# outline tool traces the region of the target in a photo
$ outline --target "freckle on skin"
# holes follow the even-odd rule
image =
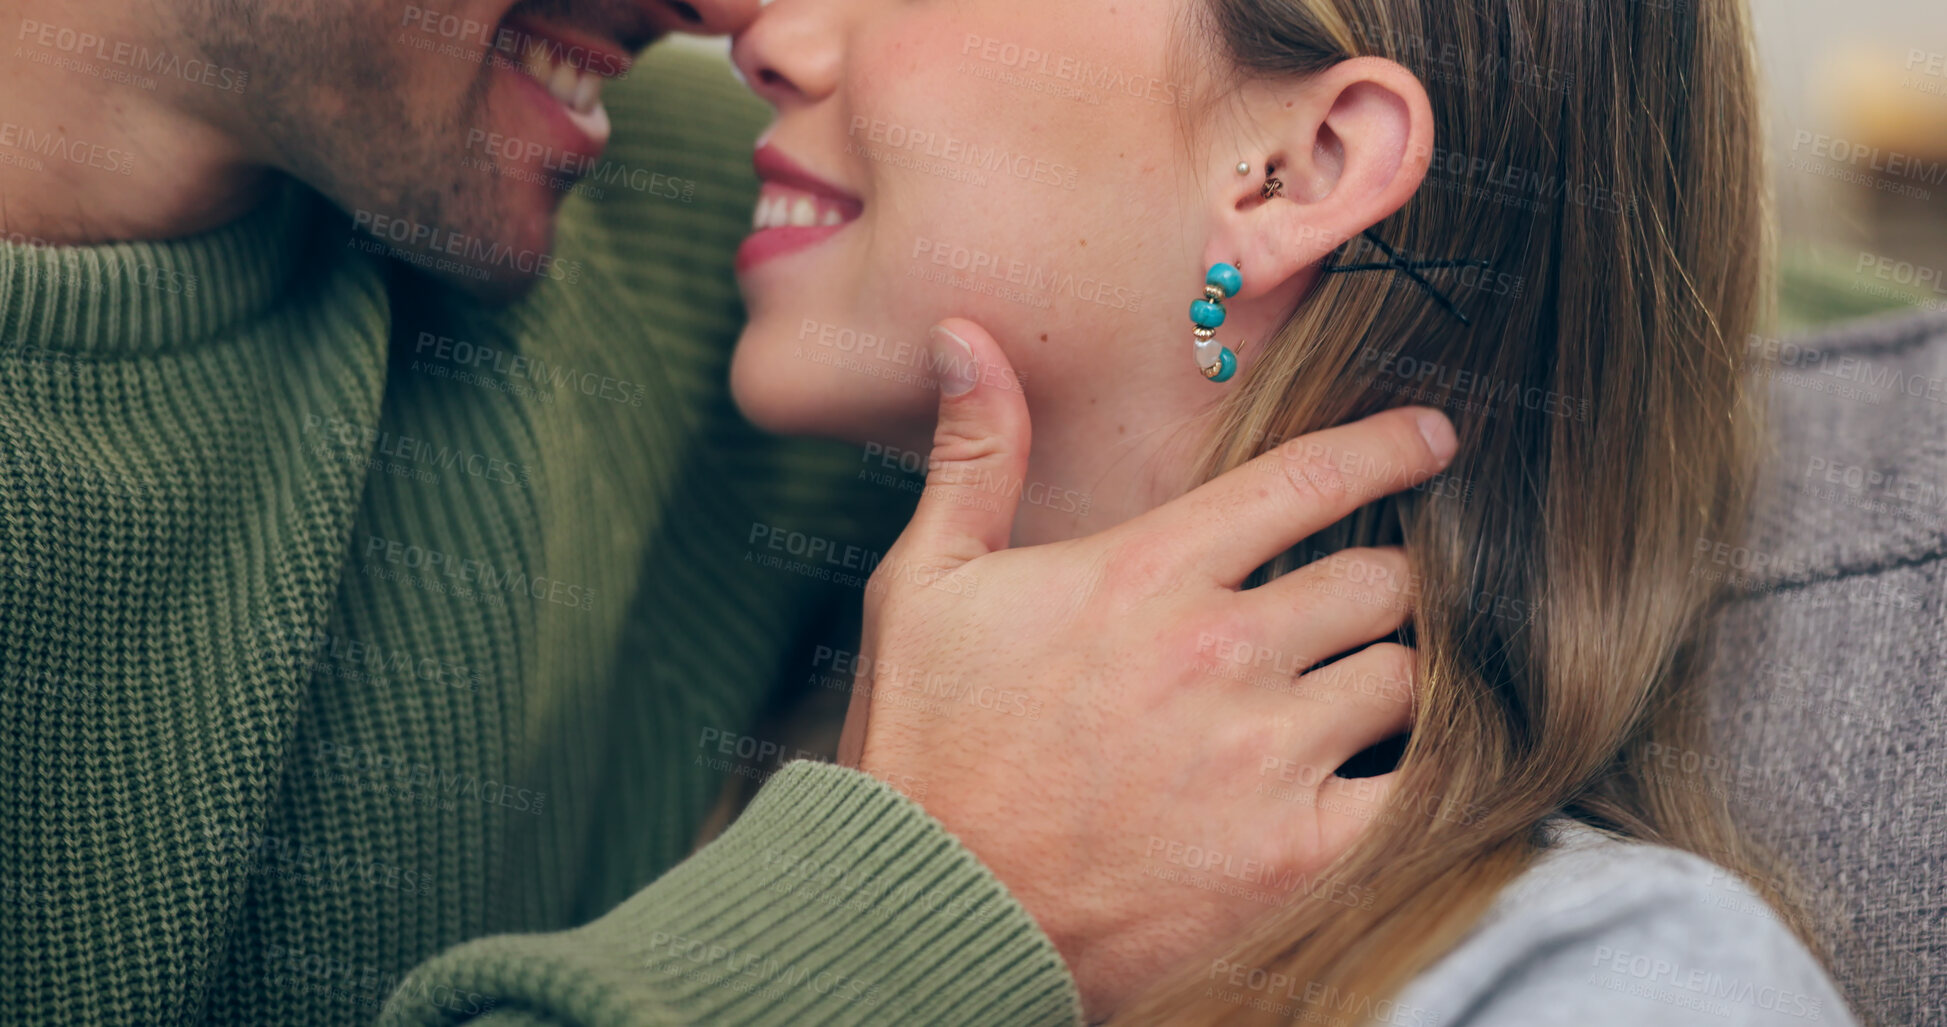
[[[1039,336],[1039,340],[1044,343],[1048,341],[1049,338],[1047,334],[1044,333]]]

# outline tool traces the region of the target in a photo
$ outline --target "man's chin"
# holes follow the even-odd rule
[[[473,234],[459,229],[416,230],[417,234],[373,233],[384,255],[394,263],[484,303],[503,304],[517,300],[545,283],[579,284],[586,272],[579,260],[558,257],[553,253],[554,234],[552,221],[537,219],[532,231],[513,233],[514,238],[496,238],[505,232]]]
[[[495,277],[480,279],[467,274],[452,272],[429,272],[428,276],[479,303],[490,305],[506,305],[523,298],[541,284],[542,279],[526,275]]]

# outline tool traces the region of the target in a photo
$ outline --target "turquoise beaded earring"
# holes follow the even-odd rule
[[[1216,328],[1221,327],[1227,316],[1222,302],[1241,291],[1242,277],[1238,268],[1228,263],[1219,263],[1212,266],[1206,274],[1205,297],[1192,303],[1190,313],[1193,324],[1194,348],[1197,365],[1207,380],[1222,384],[1234,376],[1238,365],[1235,353],[1214,338]]]

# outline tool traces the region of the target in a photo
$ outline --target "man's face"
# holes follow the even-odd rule
[[[171,28],[213,64],[248,71],[248,89],[217,98],[213,89],[196,98],[204,115],[234,136],[252,158],[289,172],[325,194],[394,254],[482,296],[511,297],[560,272],[550,258],[555,210],[566,189],[593,169],[610,135],[600,96],[605,81],[627,75],[632,56],[668,31],[729,32],[741,28],[756,12],[755,0],[289,0],[175,0]]]

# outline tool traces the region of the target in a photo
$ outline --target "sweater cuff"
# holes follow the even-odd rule
[[[602,917],[581,928],[556,934],[499,936],[469,943],[435,959],[407,978],[389,1005],[387,1022],[450,1023],[484,1011],[424,1000],[443,994],[488,996],[490,1007],[511,1018],[596,1027],[656,1024],[1077,1024],[1081,1018],[1079,997],[1063,959],[1036,923],[982,863],[918,805],[871,775],[827,764],[798,761],[776,774],[723,836]]]

